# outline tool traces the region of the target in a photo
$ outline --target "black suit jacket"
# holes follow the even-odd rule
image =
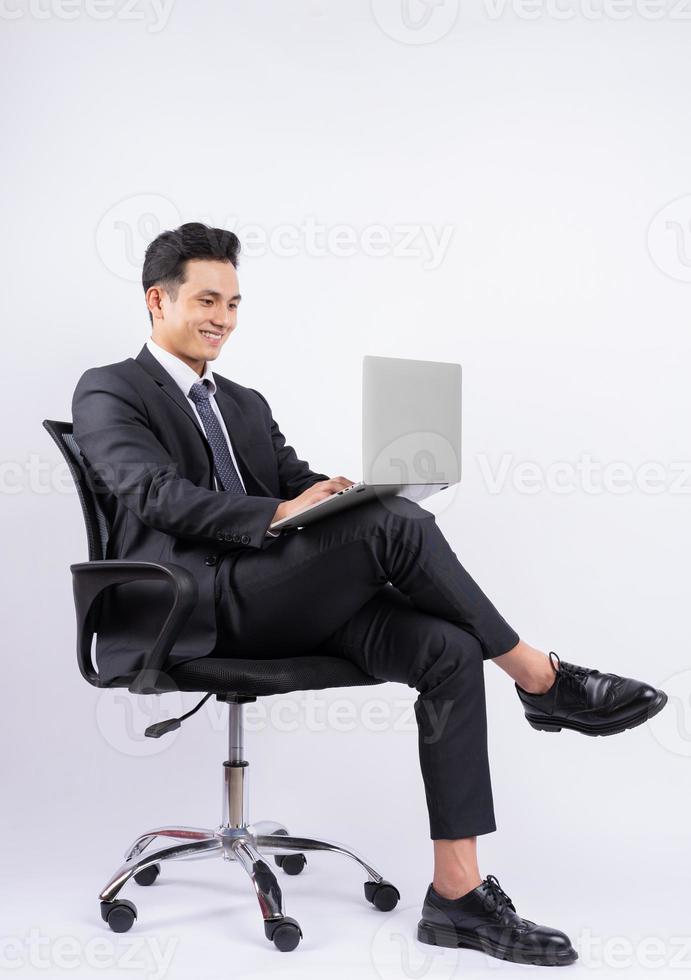
[[[229,433],[247,494],[220,493],[214,489],[212,452],[190,404],[175,381],[144,345],[137,357],[85,371],[75,389],[72,404],[74,435],[111,526],[106,558],[173,562],[188,568],[200,586],[197,605],[170,654],[167,667],[213,653],[217,643],[215,577],[219,555],[229,560],[246,548],[267,549],[279,539],[265,536],[280,501],[293,498],[327,475],[313,472],[286,442],[263,395],[215,373],[216,401]],[[105,593],[97,634],[96,655],[100,676],[106,682],[139,670],[170,609],[171,593],[166,583],[148,582],[114,586]]]

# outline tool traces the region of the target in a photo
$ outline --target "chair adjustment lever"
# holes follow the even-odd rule
[[[211,697],[211,693],[207,693],[200,701],[197,705],[188,712],[177,718],[168,719],[155,723],[147,728],[144,733],[146,737],[158,738],[167,733],[181,728],[181,723],[199,710],[207,700]]]

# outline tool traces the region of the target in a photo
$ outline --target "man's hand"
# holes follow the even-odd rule
[[[272,523],[297,513],[347,487],[353,485],[354,481],[341,476],[318,482],[291,500],[282,501],[275,513]]]

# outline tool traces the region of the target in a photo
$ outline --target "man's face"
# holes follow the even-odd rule
[[[206,360],[215,360],[236,325],[238,305],[240,301],[238,278],[234,266],[228,261],[197,259],[187,261],[185,269],[185,282],[180,285],[174,301],[163,287],[153,286],[147,292],[147,305],[153,316],[152,339],[162,347],[184,361],[201,376]]]

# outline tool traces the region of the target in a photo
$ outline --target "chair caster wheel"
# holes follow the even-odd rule
[[[390,911],[396,906],[400,898],[400,894],[397,888],[385,879],[379,882],[368,881],[364,883],[364,890],[366,899],[372,903],[378,910],[385,911]]]
[[[274,860],[277,866],[283,870],[287,875],[297,875],[302,871],[306,864],[306,858],[304,854],[300,853],[280,855],[274,855]],[[275,835],[280,836],[285,836],[288,832],[283,829],[275,830]]]
[[[135,882],[142,886],[148,886],[153,884],[159,875],[161,870],[161,867],[159,863],[149,866],[136,873],[133,877]]]
[[[306,864],[306,858],[304,854],[300,853],[283,855],[274,855],[275,864],[280,868],[288,875],[297,875],[301,873]]]
[[[137,917],[137,913],[136,906],[130,900],[116,900],[111,902],[101,901],[101,916],[111,930],[117,933],[123,933],[129,930]]]
[[[297,947],[302,937],[302,932],[299,925],[296,920],[290,917],[285,916],[277,919],[265,920],[265,933],[268,939],[274,943],[278,950],[283,951],[292,951]]]

